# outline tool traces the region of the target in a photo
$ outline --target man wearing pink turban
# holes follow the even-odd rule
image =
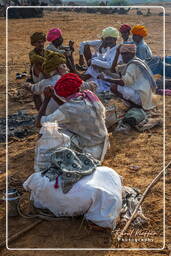
[[[50,29],[47,34],[47,41],[50,42],[46,49],[48,49],[48,50],[64,54],[66,58],[67,62],[68,63],[66,63],[71,72],[75,72],[75,69],[73,56],[74,48],[73,49],[74,42],[70,40],[69,42],[69,46],[64,48],[63,43],[64,40],[62,36],[62,31],[58,28],[52,28],[54,29]]]

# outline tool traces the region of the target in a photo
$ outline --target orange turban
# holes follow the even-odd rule
[[[132,31],[131,31],[133,35],[138,35],[142,37],[146,37],[148,34],[148,32],[146,28],[144,27],[146,26],[141,25],[137,25],[133,27]]]

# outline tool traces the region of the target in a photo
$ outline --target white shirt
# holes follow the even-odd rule
[[[31,90],[34,94],[39,95],[41,95],[42,100],[44,100],[44,97],[43,92],[46,87],[51,86],[55,86],[56,82],[60,79],[61,76],[58,74],[55,75],[47,79],[44,79],[37,83],[33,85],[32,86]],[[46,115],[48,115],[52,113],[57,109],[59,105],[57,103],[54,99],[50,99],[50,100],[47,107],[46,111]]]
[[[97,52],[98,51],[100,46],[101,46],[102,42],[102,40],[93,40],[91,41],[84,41],[80,43],[80,48],[79,52],[80,50],[80,55],[83,55],[84,53],[84,49],[85,45],[89,45],[90,47],[94,48],[95,52]]]
[[[96,65],[97,66],[105,69],[109,69],[111,68],[116,54],[116,49],[117,51],[118,46],[115,46],[111,48],[109,47],[108,46],[104,52],[102,47],[102,53],[97,52],[97,57],[93,57],[92,60],[92,65]],[[121,57],[120,55],[118,61],[121,61]]]
[[[141,99],[142,105],[145,110],[148,110],[154,107],[154,106],[152,103],[152,92],[149,80],[144,76],[141,70],[136,64],[132,63],[133,64],[129,64],[128,69],[127,67],[126,73],[122,78],[126,86],[129,86],[136,90],[139,94]]]

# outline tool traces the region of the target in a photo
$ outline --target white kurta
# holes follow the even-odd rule
[[[85,218],[100,226],[107,228],[115,228],[117,219],[120,213],[122,205],[122,191],[121,178],[113,169],[103,166],[97,167],[96,171],[92,174],[84,177],[74,185],[68,193],[64,194],[61,188],[60,177],[59,180],[59,188],[57,189],[54,188],[55,181],[50,182],[48,178],[44,176],[42,178],[41,173],[34,173],[27,179],[23,185],[26,190],[31,192],[31,197],[30,199],[34,201],[35,208],[36,207],[44,209],[48,209],[57,216],[75,216],[79,215],[84,214]]]
[[[44,76],[42,72],[39,73],[39,76],[36,76],[34,73],[34,65],[35,67],[34,63],[31,68],[32,72],[32,78],[34,83],[38,83],[39,82],[43,79],[44,79]]]
[[[88,100],[84,99],[80,99],[76,98],[78,99],[73,99],[69,101],[58,107],[58,109],[51,114],[47,116],[42,116],[41,121],[42,126],[44,123],[57,121],[60,127],[64,128],[64,133],[68,135],[71,139],[74,139],[74,144],[79,148],[85,153],[90,153],[93,157],[102,161],[107,150],[108,144],[109,144],[108,139],[108,133],[105,124],[105,109],[101,102],[99,102],[93,106]]]
[[[31,90],[34,94],[41,95],[42,100],[44,100],[44,97],[43,92],[46,87],[51,86],[55,86],[56,82],[60,79],[61,76],[57,74],[47,79],[44,79],[37,83],[33,85],[32,84]],[[50,100],[47,107],[46,111],[46,115],[48,115],[54,112],[58,107],[59,106],[55,100],[51,99]]]
[[[95,82],[97,85],[97,93],[99,93],[103,91],[109,91],[110,89],[110,83],[103,80],[97,78],[100,74],[102,70],[105,71],[110,70],[112,66],[116,53],[117,47],[119,46],[115,46],[111,48],[110,47],[104,48],[102,48],[102,53],[97,52],[95,57],[92,58],[91,65],[87,70],[86,73],[87,74],[91,75],[92,78],[90,80]],[[119,63],[122,59],[121,56],[120,55],[118,61]]]
[[[84,53],[84,49],[85,45],[87,45],[93,48],[95,52],[96,53],[99,49],[99,48],[102,44],[102,40],[91,40],[87,41],[84,41],[80,43],[80,51],[79,49],[80,55],[83,55]]]
[[[125,84],[126,85],[122,87],[122,91],[126,91],[126,87],[130,87],[135,90],[139,94],[141,101],[142,107],[146,110],[152,109],[154,106],[152,102],[152,91],[150,83],[148,79],[144,76],[142,71],[139,67],[139,66],[133,63],[130,63],[126,71],[126,73],[122,78]]]

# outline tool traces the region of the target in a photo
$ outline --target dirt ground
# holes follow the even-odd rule
[[[30,256],[59,255],[63,256],[68,255],[90,255],[97,256],[130,255],[143,256],[150,255],[156,256],[163,255],[169,255],[170,234],[169,230],[171,222],[169,219],[169,192],[170,178],[168,174],[166,181],[166,187],[163,186],[163,179],[156,185],[143,203],[143,209],[146,217],[149,218],[148,225],[139,229],[142,233],[148,231],[155,233],[152,242],[123,242],[119,245],[114,236],[107,233],[88,230],[86,224],[80,219],[75,219],[71,221],[59,222],[50,222],[44,221],[36,227],[15,241],[9,244],[9,248],[103,248],[108,248],[109,251],[19,251],[10,251],[6,249],[1,250],[3,256],[15,255]],[[69,39],[75,40],[75,49],[78,49],[80,42],[84,40],[92,39],[96,39],[102,29],[107,26],[114,26],[119,28],[120,24],[127,23],[133,26],[135,24],[145,24],[150,32],[147,40],[154,54],[162,56],[163,42],[163,17],[157,15],[162,9],[152,10],[153,15],[149,17],[141,16],[136,16],[133,10],[129,15],[110,15],[77,13],[67,12],[46,12],[44,18],[9,20],[8,39],[9,52],[8,57],[9,73],[8,77],[9,81],[8,91],[22,88],[22,81],[17,82],[15,79],[15,73],[29,70],[29,64],[28,53],[31,49],[29,37],[34,31],[42,31],[46,33],[51,27],[61,27],[66,44]],[[116,170],[123,178],[124,185],[136,187],[144,191],[147,186],[162,168],[163,162],[163,156],[165,156],[167,164],[171,159],[171,141],[170,137],[171,127],[170,115],[171,101],[171,97],[166,97],[166,114],[165,131],[166,137],[165,146],[165,153],[163,149],[163,131],[162,127],[141,133],[133,131],[129,135],[117,134],[110,134],[111,147],[106,156],[103,164]],[[20,188],[21,184],[33,171],[34,150],[37,138],[37,134],[25,138],[10,142],[8,149],[8,167],[10,180],[9,181],[10,185],[16,185]],[[2,43],[0,55],[1,59],[0,74],[0,102],[1,116],[5,116],[5,22],[3,18],[0,19],[0,39]],[[25,109],[30,113],[36,113],[32,102],[26,100],[22,103],[9,97],[8,102],[9,115],[21,109]],[[9,235],[16,233],[34,221],[14,217],[9,219],[8,227]],[[0,178],[0,198],[5,187],[5,143],[0,143],[0,159],[1,163]],[[159,251],[155,250],[143,251],[111,251],[110,248],[163,248],[163,234],[166,234],[166,249]],[[170,36],[171,32],[171,16],[166,16],[166,54],[171,56],[171,40]],[[5,236],[5,206],[3,201],[0,201],[1,206],[0,211],[0,221],[2,229],[0,236],[0,242],[4,240]],[[164,214],[164,205],[166,203],[166,233],[163,228]],[[131,171],[131,165],[136,165],[140,168],[135,172]],[[159,108],[163,116],[163,105],[160,97]],[[75,50],[75,62],[78,63],[78,50]],[[163,200],[164,188],[166,188],[166,198],[165,203]],[[171,14],[171,8],[167,8],[167,13]]]

